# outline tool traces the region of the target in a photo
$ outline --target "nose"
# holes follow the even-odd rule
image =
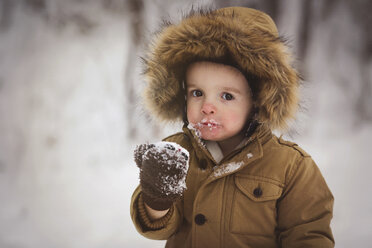
[[[216,108],[213,104],[209,103],[204,103],[202,106],[201,111],[202,113],[207,115],[210,114],[214,114],[216,112]]]

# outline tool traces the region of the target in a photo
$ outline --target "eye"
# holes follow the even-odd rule
[[[234,99],[234,96],[232,94],[228,93],[227,93],[226,92],[222,94],[222,98],[225,100],[229,101]]]
[[[192,90],[191,92],[192,96],[197,97],[201,97],[203,95],[201,91],[199,90]]]

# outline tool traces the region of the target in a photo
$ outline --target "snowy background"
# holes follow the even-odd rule
[[[151,121],[141,109],[137,96],[144,84],[139,75],[141,70],[138,58],[148,42],[151,32],[155,31],[162,17],[177,19],[182,10],[188,10],[192,3],[202,6],[213,1],[129,0],[64,0],[0,0],[0,248],[37,248],[44,247],[69,248],[164,247],[164,241],[146,240],[135,231],[129,216],[129,204],[131,195],[138,182],[138,171],[132,159],[133,147],[138,143],[156,141],[178,129],[179,124],[165,128]],[[256,7],[272,15],[277,23],[281,34],[289,37],[293,52],[298,59],[298,67],[305,79],[302,90],[303,108],[287,138],[295,141],[314,157],[335,197],[334,217],[332,225],[337,247],[369,247],[372,241],[372,188],[370,184],[371,167],[370,161],[372,129],[372,36],[370,29],[372,5],[369,1],[325,0],[321,1],[289,0],[217,1],[213,4],[218,7],[236,5]]]

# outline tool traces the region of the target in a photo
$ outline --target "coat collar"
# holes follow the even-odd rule
[[[238,171],[247,165],[263,156],[263,151],[262,146],[271,139],[272,135],[271,131],[268,126],[260,124],[257,128],[255,132],[248,138],[246,139],[244,144],[240,148],[240,146],[227,156],[222,158],[220,161],[217,161],[208,149],[206,142],[199,137],[197,130],[184,126],[183,129],[186,135],[190,137],[196,154],[199,158],[206,157],[213,161],[217,166],[214,167],[211,176],[215,178],[220,177],[237,172]]]

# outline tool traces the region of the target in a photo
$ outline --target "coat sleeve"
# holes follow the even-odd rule
[[[139,211],[137,206],[139,197],[141,192],[141,188],[139,185],[134,192],[132,196],[130,210],[131,217],[137,231],[142,235],[147,238],[157,240],[165,240],[175,233],[178,228],[180,224],[182,219],[182,215],[180,209],[179,204],[173,204],[174,210],[170,218],[166,225],[162,228],[158,230],[146,230],[146,228],[142,226],[139,220]]]
[[[279,241],[282,247],[334,247],[334,240],[330,226],[330,222],[332,218],[333,206],[334,198],[318,168],[310,156],[305,156],[300,158],[289,173],[288,180],[282,196],[278,202],[277,208],[278,214],[278,221]]]

